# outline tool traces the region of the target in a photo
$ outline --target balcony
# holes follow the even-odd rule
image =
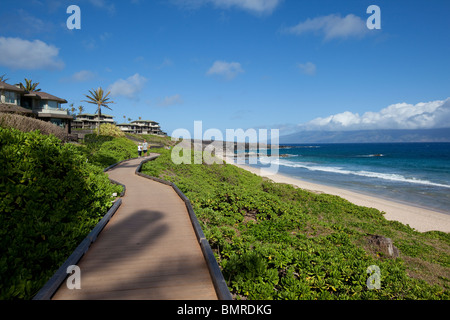
[[[43,114],[50,114],[65,115],[69,115],[68,111],[61,108],[34,108],[33,111],[34,112],[38,113],[38,115]]]

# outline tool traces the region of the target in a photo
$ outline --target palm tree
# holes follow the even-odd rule
[[[38,83],[33,83],[31,79],[29,80],[25,78],[25,83],[27,84],[20,83],[21,88],[22,88],[29,92],[38,92],[42,90],[36,87],[40,84]]]
[[[84,95],[90,100],[84,100],[84,103],[85,102],[97,105],[98,121],[97,129],[98,131],[98,135],[100,135],[100,126],[101,108],[102,106],[108,108],[106,109],[113,110],[107,105],[115,102],[111,101],[108,101],[111,99],[107,97],[110,95],[110,91],[105,94],[102,88],[100,87],[96,90],[89,90],[90,95]]]
[[[82,114],[84,111],[84,107],[80,105],[78,108],[79,112],[79,114]]]
[[[10,79],[6,78],[6,74],[2,74],[4,75],[0,75],[0,82],[5,82],[9,80]]]

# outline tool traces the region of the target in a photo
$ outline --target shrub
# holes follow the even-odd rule
[[[35,132],[26,133],[13,129],[0,128],[0,209],[0,299],[28,299],[32,298],[105,214],[111,205],[112,193],[121,191],[119,186],[112,185],[101,169],[86,162],[86,158],[72,144],[63,144],[55,136],[45,136]]]
[[[59,139],[65,141],[67,140],[67,135],[64,129],[53,124],[52,123],[36,119],[29,117],[16,114],[12,114],[0,113],[0,127],[9,128],[14,128],[24,132],[29,132],[33,131],[38,130],[43,134],[48,135],[52,134]]]
[[[105,124],[101,124],[100,127],[100,135],[116,137],[124,137],[125,135],[125,133],[118,127],[112,124],[107,123]]]
[[[127,138],[121,137],[115,137],[102,135],[90,134],[85,136],[84,146],[79,147],[85,153],[88,158],[89,162],[101,168],[105,168],[120,161],[132,158],[137,157],[137,144]]]

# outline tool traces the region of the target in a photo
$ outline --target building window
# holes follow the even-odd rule
[[[48,108],[51,109],[59,109],[59,103],[55,101],[48,101],[47,104],[48,104]]]
[[[63,123],[62,119],[52,118],[50,120],[51,123],[60,127],[64,128],[65,124]]]
[[[16,104],[16,93],[14,92],[8,91],[4,91],[5,98],[5,102],[8,103],[12,104]]]

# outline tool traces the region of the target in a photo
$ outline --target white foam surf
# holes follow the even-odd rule
[[[359,171],[354,171],[342,168],[343,167],[320,166],[316,164],[308,162],[294,162],[286,160],[274,158],[275,159],[265,158],[260,158],[259,161],[263,164],[270,164],[271,162],[278,165],[296,168],[303,168],[312,171],[318,171],[342,174],[347,175],[354,175],[366,177],[375,178],[398,182],[417,184],[433,186],[437,187],[450,188],[450,185],[432,182],[432,181],[418,179],[413,177],[409,178],[399,174],[374,172],[361,170]]]

